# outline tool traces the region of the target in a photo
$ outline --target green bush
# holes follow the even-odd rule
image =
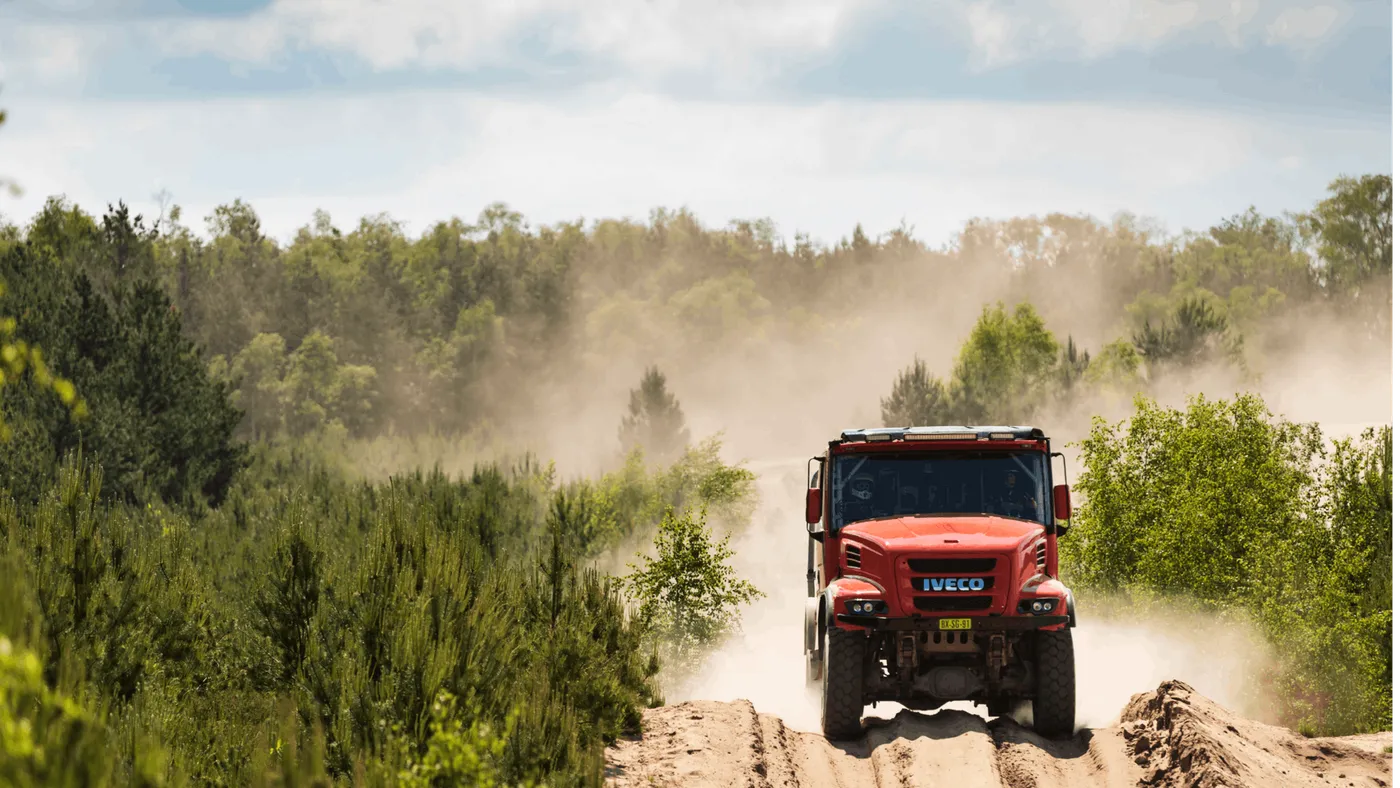
[[[1256,396],[1242,395],[1227,401],[1192,400],[1184,410],[1172,410],[1139,397],[1132,419],[1113,426],[1098,418],[1080,448],[1084,471],[1076,484],[1083,502],[1061,549],[1065,575],[1083,592],[1125,593],[1140,598],[1189,598],[1221,610],[1240,611],[1259,624],[1280,656],[1280,668],[1270,681],[1292,725],[1335,735],[1388,727],[1391,713],[1391,428],[1369,430],[1358,440],[1324,441],[1318,427],[1274,418]]]
[[[75,699],[51,689],[43,680],[40,659],[30,650],[15,647],[8,638],[0,636],[0,782],[18,788],[45,786],[88,786],[105,784],[111,776],[111,765],[102,724],[94,714]]]
[[[688,509],[682,512],[667,510],[654,537],[655,556],[642,556],[642,566],[632,565],[633,572],[624,579],[639,603],[639,619],[652,638],[662,647],[666,664],[672,676],[681,676],[694,669],[705,652],[736,631],[741,607],[764,594],[751,583],[738,578],[727,562],[734,552],[728,547],[729,537],[725,536],[716,541],[705,523],[705,509],[696,512]]]
[[[465,726],[457,710],[457,698],[443,691],[434,702],[426,749],[420,757],[413,758],[399,774],[399,784],[405,788],[434,788],[447,785],[474,786],[493,788],[502,784],[500,774],[507,744],[520,717],[513,715],[507,720],[501,733],[497,734],[479,721]],[[522,788],[530,783],[521,783]]]

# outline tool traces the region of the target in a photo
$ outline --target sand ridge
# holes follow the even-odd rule
[[[1166,681],[1152,692],[1138,694],[1129,702],[1115,724],[1098,729],[1083,729],[1067,740],[1048,740],[1008,718],[988,720],[964,711],[944,710],[932,715],[902,710],[892,719],[867,719],[864,737],[852,742],[831,742],[819,734],[792,730],[776,716],[757,712],[752,703],[696,700],[645,711],[643,735],[620,740],[607,750],[607,785],[619,787],[648,786],[843,788],[914,788],[955,785],[961,788],[1051,788],[1055,786],[1179,786],[1231,788],[1262,785],[1278,788],[1295,786],[1353,788],[1391,785],[1391,733],[1310,740],[1289,730],[1241,718],[1179,681]]]

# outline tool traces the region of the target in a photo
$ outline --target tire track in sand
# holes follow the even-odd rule
[[[867,719],[864,736],[855,742],[832,742],[818,734],[791,730],[776,716],[758,713],[750,701],[693,701],[644,711],[644,735],[615,742],[606,752],[606,780],[611,787],[666,786],[781,788],[942,788],[1062,788],[1088,786],[1135,788],[1152,785],[1236,788],[1265,784],[1278,788],[1381,788],[1391,785],[1389,734],[1308,740],[1292,732],[1239,718],[1178,682],[1165,682],[1154,692],[1137,695],[1114,726],[1082,731],[1067,740],[1048,740],[1004,717],[990,721],[966,712],[946,710],[933,714],[902,711],[892,719]]]

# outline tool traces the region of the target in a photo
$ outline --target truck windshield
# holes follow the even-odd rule
[[[1034,451],[943,451],[914,454],[855,454],[838,456],[832,468],[831,515],[833,531],[858,521],[895,516],[957,514],[994,514],[1050,525],[1050,479],[1046,454]]]

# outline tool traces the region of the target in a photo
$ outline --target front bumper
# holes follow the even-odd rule
[[[1068,623],[1071,617],[1065,615],[1037,616],[943,616],[914,618],[910,617],[887,617],[855,615],[847,613],[838,613],[835,618],[840,623],[858,626],[874,631],[940,631],[940,621],[944,619],[971,619],[971,631],[1019,631],[1045,628]],[[954,632],[970,630],[959,629],[946,631]]]

